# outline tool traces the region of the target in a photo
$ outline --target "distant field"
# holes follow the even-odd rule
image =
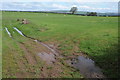
[[[1,25],[0,30],[0,80],[2,77],[2,29],[1,31],[2,27],[2,12],[0,10],[0,27]]]
[[[36,62],[39,64],[33,65],[29,65],[27,61],[26,60],[25,53],[21,46],[21,43],[25,43],[24,44],[32,54],[34,56],[36,51],[35,46],[37,49],[37,46],[27,38],[23,37],[13,30],[13,27],[17,27],[20,30],[26,35],[39,40],[47,44],[53,44],[57,46],[57,50],[59,50],[60,54],[66,57],[72,56],[74,52],[78,54],[82,52],[82,53],[86,54],[95,61],[96,65],[98,65],[103,71],[107,77],[116,78],[118,75],[117,68],[118,70],[117,62],[118,64],[118,51],[117,53],[118,45],[118,18],[116,17],[95,17],[87,16],[67,15],[62,14],[42,13],[38,13],[18,12],[3,12],[2,15],[2,21],[3,19],[2,26],[3,30],[2,31],[3,35],[2,36],[2,41],[3,59],[2,57],[3,63],[3,77],[14,77],[21,77],[23,73],[29,77],[39,77],[43,76],[39,74],[51,74],[51,67],[46,67],[47,70],[48,68],[48,72],[46,72],[42,73],[39,69],[44,65],[44,62],[39,61],[39,57],[36,57]],[[60,73],[59,70],[56,76],[50,75],[51,76],[47,75],[43,77],[82,77],[77,70],[75,73],[72,69],[67,66],[61,65],[61,67],[60,67],[63,72]],[[16,21],[18,19],[27,19],[29,22],[29,24],[25,24],[21,25],[20,22]],[[3,27],[7,27],[10,32],[12,33],[13,39],[9,37],[7,33]],[[19,68],[19,64],[24,66],[23,67]],[[58,64],[62,64],[62,61],[61,63]],[[34,76],[32,75],[35,74]]]

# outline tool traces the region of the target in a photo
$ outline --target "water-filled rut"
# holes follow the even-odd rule
[[[13,37],[12,36],[7,27],[5,27],[6,32],[8,33],[9,37]]]
[[[73,58],[73,59],[68,61],[68,64],[75,68],[79,70],[81,74],[83,74],[84,77],[91,78],[105,78],[105,77],[102,72],[100,68],[94,64],[96,63],[91,59],[87,57],[81,56],[77,56],[79,57]]]
[[[95,64],[93,60],[89,58],[82,56],[78,56],[78,57],[71,59],[73,60],[68,60],[67,62],[70,66],[76,68],[74,69],[78,69],[83,76],[87,78],[104,78],[105,77],[102,72],[100,68],[97,66],[95,66]],[[38,53],[38,57],[39,55],[41,59],[49,63],[50,64],[56,61],[56,56],[59,57],[60,56],[57,51],[50,47],[46,44],[40,41],[28,36],[23,33],[21,32],[23,31],[21,31],[15,27],[13,27],[19,34],[32,40],[39,43],[40,44],[45,47],[52,52],[49,53],[43,52]]]
[[[49,53],[45,52],[40,52],[39,51],[38,56],[40,56],[41,59],[45,61],[49,64],[54,63],[56,58],[57,55],[58,57],[58,53],[53,49],[44,43],[38,40],[31,37],[29,37],[23,33],[21,32],[23,31],[21,31],[15,27],[12,27],[21,35],[34,41],[38,43],[47,48],[50,52]]]

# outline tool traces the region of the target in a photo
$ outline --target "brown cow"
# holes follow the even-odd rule
[[[22,24],[28,24],[29,23],[28,20],[24,19],[22,19]]]
[[[17,21],[20,21],[20,19],[17,19]]]

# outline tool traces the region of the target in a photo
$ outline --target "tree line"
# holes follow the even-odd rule
[[[70,10],[71,14],[75,14],[77,12],[78,8],[76,7],[72,7]],[[97,16],[97,12],[87,12],[86,16]]]

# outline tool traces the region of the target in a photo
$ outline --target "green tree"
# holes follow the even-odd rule
[[[87,16],[97,16],[97,13],[95,12],[87,12]]]
[[[72,7],[70,11],[71,12],[73,13],[71,14],[75,14],[76,10],[77,12],[77,7]]]

